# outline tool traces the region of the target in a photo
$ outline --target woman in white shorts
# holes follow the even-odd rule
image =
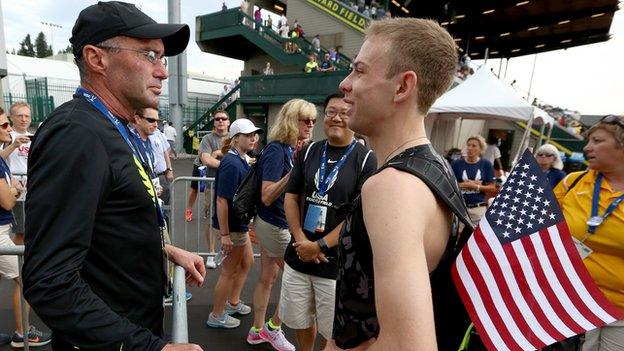
[[[269,132],[268,138],[270,142],[264,149],[261,156],[257,162],[258,177],[261,182],[261,202],[258,207],[258,214],[254,221],[254,228],[261,247],[261,267],[260,278],[255,288],[253,301],[254,309],[254,322],[248,334],[247,340],[248,344],[258,344],[268,342],[277,350],[295,350],[294,345],[287,341],[281,329],[281,321],[278,316],[279,306],[275,310],[272,317],[265,324],[265,316],[271,290],[278,276],[279,271],[284,267],[284,252],[291,239],[284,211],[284,191],[288,182],[289,174],[293,164],[293,157],[304,142],[310,139],[317,115],[316,106],[302,99],[294,99],[287,102],[280,111],[275,122]]]

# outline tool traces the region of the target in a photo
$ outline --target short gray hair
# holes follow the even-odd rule
[[[563,164],[559,150],[553,145],[551,144],[544,144],[537,149],[537,154],[544,152],[554,156],[555,160],[552,166],[552,167],[556,169],[561,170],[563,169]]]
[[[83,60],[85,56],[81,56],[80,58],[74,60],[78,68],[80,81],[87,81],[87,73],[85,64]],[[120,37],[116,37],[110,38],[93,45],[99,47],[113,47],[119,45],[118,38]]]

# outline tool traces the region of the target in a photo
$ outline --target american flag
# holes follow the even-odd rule
[[[606,299],[596,286],[586,269],[576,249],[558,203],[546,178],[528,149],[514,168],[509,178],[457,258],[452,270],[453,279],[466,308],[483,342],[489,350],[536,350],[564,339],[624,318],[622,313]]]

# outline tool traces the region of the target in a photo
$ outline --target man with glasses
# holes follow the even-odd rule
[[[167,344],[163,329],[163,296],[168,292],[167,261],[171,261],[185,268],[187,284],[203,285],[205,270],[201,257],[165,243],[163,238],[164,218],[150,178],[149,158],[139,140],[128,130],[128,124],[136,121],[135,115],[144,108],[158,108],[163,81],[168,77],[164,56],[178,55],[186,48],[190,34],[189,26],[180,24],[159,24],[131,4],[120,2],[100,2],[82,10],[74,26],[70,40],[82,82],[73,99],[54,110],[37,132],[29,157],[29,194],[26,205],[26,217],[37,219],[26,222],[26,246],[23,270],[24,294],[37,314],[55,334],[52,343],[54,350],[90,349],[107,350],[201,350],[200,346],[188,344]]]
[[[334,311],[337,270],[337,250],[339,233],[342,228],[349,205],[359,194],[362,184],[375,171],[377,161],[373,152],[355,140],[353,131],[348,128],[348,105],[343,101],[344,95],[340,93],[334,93],[325,98],[323,128],[328,139],[313,143],[301,150],[294,164],[286,191],[284,207],[289,228],[292,235],[291,243],[286,250],[284,260],[285,261],[280,300],[280,317],[285,325],[296,330],[298,350],[311,351],[315,343],[317,331],[323,338],[322,345],[331,340]]]
[[[221,152],[221,142],[223,138],[227,136],[230,123],[229,116],[227,112],[223,110],[219,110],[214,113],[213,127],[212,131],[205,135],[202,139],[199,147],[198,154],[193,163],[193,170],[192,176],[196,177],[200,176],[198,167],[206,166],[206,177],[215,177],[216,171],[220,164],[220,160],[223,156]],[[192,221],[192,210],[198,194],[198,181],[193,181],[190,186],[190,190],[188,198],[188,203],[185,216],[187,222]],[[204,218],[209,218],[212,201],[212,192],[210,186],[206,186],[204,192],[205,197],[203,215]],[[210,224],[206,225],[205,234],[209,247],[209,252],[215,252],[215,244],[218,240],[214,237],[219,233],[213,233]],[[210,256],[206,260],[206,267],[211,268],[216,268],[214,257]]]

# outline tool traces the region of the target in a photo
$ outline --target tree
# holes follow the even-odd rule
[[[53,55],[52,48],[47,43],[46,37],[45,36],[43,32],[40,32],[35,40],[36,57],[42,58],[47,57]]]
[[[14,47],[11,52],[12,55],[16,55],[16,51]]]
[[[18,50],[17,55],[33,57],[35,56],[35,52],[31,39],[30,34],[27,34],[23,41],[20,44],[20,49]]]
[[[72,53],[73,52],[73,48],[71,44],[69,44],[66,48],[58,51],[58,54]]]

